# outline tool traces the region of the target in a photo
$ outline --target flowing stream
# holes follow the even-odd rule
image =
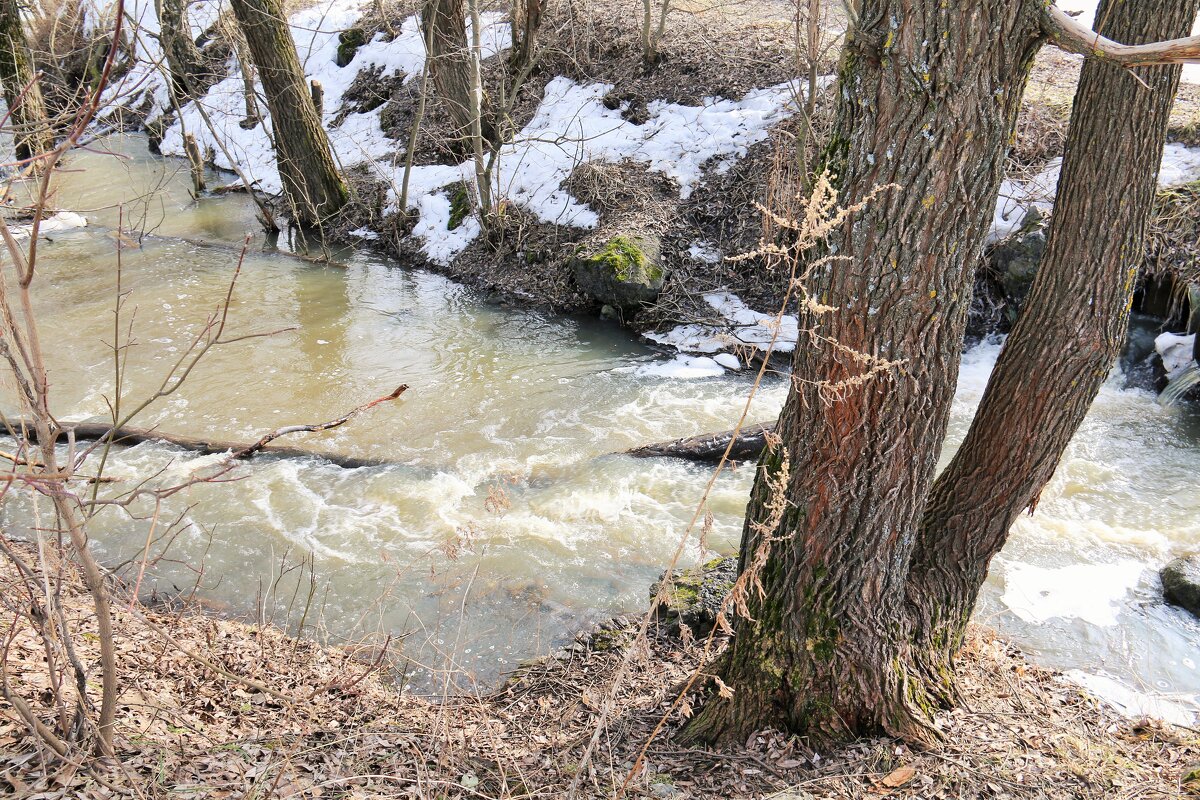
[[[165,502],[154,534],[174,533],[170,551],[148,571],[142,592],[191,593],[230,613],[260,616],[338,643],[381,631],[400,636],[417,686],[436,686],[449,669],[458,683],[488,684],[520,661],[559,645],[587,621],[644,609],[649,586],[669,560],[711,475],[709,469],[671,460],[639,460],[615,454],[635,445],[731,427],[752,384],[748,374],[692,380],[658,377],[645,367],[671,358],[608,323],[505,307],[438,276],[364,252],[335,253],[345,266],[322,266],[263,252],[253,205],[244,195],[191,200],[181,163],[148,155],[143,138],[104,142],[117,154],[76,154],[60,181],[55,203],[86,215],[90,227],[51,234],[41,245],[36,304],[59,418],[103,419],[113,394],[118,225],[154,234],[121,252],[122,332],[132,329],[123,396],[126,405],[151,393],[226,293],[244,234],[256,232],[229,311],[232,335],[285,330],[212,350],[178,393],[158,402],[133,424],[176,433],[249,440],[282,425],[323,422],[406,382],[408,393],[331,432],[293,437],[292,444],[393,461],[395,466],[347,470],[313,459],[259,459],[237,470],[237,482],[195,486]],[[1032,517],[1022,517],[988,581],[977,619],[999,629],[1043,664],[1065,670],[1123,703],[1186,720],[1200,694],[1195,619],[1161,603],[1157,569],[1171,557],[1200,547],[1200,417],[1195,410],[1160,408],[1148,392],[1124,389],[1113,375]],[[141,477],[169,486],[215,460],[166,446],[145,444],[115,452],[102,496],[125,492]],[[717,481],[709,506],[715,517],[707,545],[724,553],[736,548],[752,470],[743,467]],[[110,508],[97,517],[91,533],[101,555],[113,562],[140,556],[151,524]],[[951,448],[964,434],[999,347],[984,343],[966,354],[950,434]],[[0,512],[4,525],[31,536],[31,520],[47,526],[45,505],[10,496]],[[767,420],[778,412],[787,387],[778,378],[763,388],[750,419]],[[693,538],[683,557],[691,563],[703,556]],[[234,245],[202,248],[179,237]],[[5,381],[5,410],[17,407]]]

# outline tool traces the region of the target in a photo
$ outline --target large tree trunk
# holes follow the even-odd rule
[[[428,64],[438,97],[452,121],[452,138],[465,153],[470,151],[471,130],[475,119],[472,85],[472,55],[466,27],[466,9],[464,0],[427,0],[421,10],[421,21],[426,41],[430,44]],[[481,100],[479,118],[483,139],[494,140],[495,133],[485,101]]]
[[[837,310],[819,317],[803,311],[799,329],[817,332],[796,348],[792,388],[780,418],[779,433],[790,460],[783,517],[773,526],[771,485],[783,472],[784,455],[777,450],[763,457],[750,502],[741,551],[742,571],[750,569],[760,548],[766,556],[759,590],[749,592],[749,618],[740,619],[720,675],[733,690],[732,698],[711,700],[684,733],[689,738],[740,737],[768,725],[831,740],[881,732],[930,739],[925,712],[912,706],[904,605],[905,581],[914,535],[932,479],[953,398],[973,274],[982,249],[1029,66],[1042,40],[1039,0],[864,0],[843,60],[832,162],[842,184],[840,202],[847,207],[863,202],[878,187],[895,184],[849,218],[832,243],[840,260],[816,271],[808,291]],[[859,383],[867,367],[849,349],[900,365]],[[847,382],[832,398],[829,385]]]
[[[265,93],[272,124],[278,168],[296,222],[303,227],[315,227],[342,208],[348,200],[348,192],[334,162],[326,132],[313,104],[308,86],[278,0],[232,0],[232,7],[245,38]]]
[[[24,31],[19,7],[16,0],[0,0],[0,79],[6,104],[12,112],[9,124],[13,132],[17,159],[23,161],[48,151],[54,146],[54,140],[40,86],[34,79],[35,75],[33,60]]]
[[[191,96],[203,65],[201,54],[192,36],[187,14],[187,0],[156,0],[156,11],[160,26],[159,37],[172,79],[172,89],[180,103]]]
[[[1033,508],[1116,358],[1125,335],[1134,284],[1143,253],[1145,228],[1153,204],[1170,110],[1180,75],[1180,67],[1152,67],[1131,71],[1096,59],[1085,63],[1076,96],[1047,247],[1020,316],[1000,356],[967,437],[932,491],[912,560],[909,591],[916,650],[937,700],[953,700],[952,656],[959,648],[991,558],[1000,551],[1018,514]],[[1117,41],[1138,44],[1188,34],[1200,3],[1196,0],[1104,0],[1097,11],[1097,31]]]

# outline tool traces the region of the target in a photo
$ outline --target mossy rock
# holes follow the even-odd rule
[[[591,246],[580,247],[571,262],[575,281],[580,290],[600,305],[605,305],[624,310],[635,310],[642,305],[654,302],[661,291],[665,278],[665,271],[661,264],[661,242],[657,237],[646,235],[632,236],[620,234]]]
[[[1016,315],[1031,287],[1046,245],[1046,239],[1042,216],[1036,208],[1030,208],[1020,231],[993,247],[988,256],[1001,284],[1011,322],[1015,321]]]
[[[347,67],[355,57],[357,50],[367,42],[366,32],[360,28],[351,28],[339,33],[339,43],[337,48],[335,62],[338,67]]]
[[[658,619],[667,624],[669,630],[676,631],[683,626],[688,626],[696,637],[706,636],[716,624],[717,614],[736,581],[738,572],[738,559],[734,557],[713,559],[698,567],[677,571],[673,576],[666,600],[657,610]],[[651,587],[650,597],[655,598],[665,574]]]
[[[458,183],[450,195],[450,214],[446,229],[453,231],[460,227],[465,220],[472,212],[471,196],[465,183]]]

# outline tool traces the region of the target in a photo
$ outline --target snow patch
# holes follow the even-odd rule
[[[712,357],[714,361],[727,369],[733,371],[739,371],[742,366],[740,360],[734,355],[727,353],[721,353]]]
[[[1189,335],[1174,334],[1168,332],[1159,335],[1155,340],[1155,347],[1161,358],[1168,378],[1173,378],[1190,364],[1193,360],[1192,354],[1195,342],[1195,334]]]
[[[721,254],[714,244],[708,241],[701,240],[693,243],[689,248],[687,252],[689,257],[697,261],[708,264],[715,264],[719,262],[721,258]]]
[[[622,118],[620,109],[606,108],[604,98],[614,88],[608,83],[579,84],[561,75],[547,83],[542,102],[531,120],[497,155],[493,194],[526,209],[542,222],[585,228],[596,227],[599,215],[561,188],[564,181],[581,162],[634,160],[677,181],[682,199],[688,197],[700,183],[702,171],[712,164],[718,173],[727,169],[753,145],[765,139],[772,126],[794,113],[794,99],[803,93],[796,81],[749,92],[739,101],[708,97],[700,107],[657,102],[648,104],[649,119],[640,126]],[[470,162],[453,167],[431,166],[414,168],[408,206],[420,212],[423,224],[414,232],[423,240],[425,252],[431,259],[445,263],[478,235],[478,225],[449,232],[449,201],[430,203],[421,197],[430,193],[445,195],[444,187],[459,181],[474,181],[474,168]],[[389,192],[389,211],[398,211],[398,192]]]
[[[738,346],[748,346],[764,352],[775,338],[774,350],[780,352],[794,351],[798,338],[798,319],[791,315],[784,315],[778,325],[778,336],[775,335],[776,322],[774,315],[751,310],[738,296],[726,291],[704,294],[705,301],[725,319],[722,325],[693,324],[678,326],[667,332],[643,334],[646,339],[686,352],[699,353],[719,353]]]
[[[83,215],[69,211],[61,211],[42,220],[39,229],[39,236],[51,233],[86,227],[89,223]],[[26,238],[32,234],[32,223],[23,223],[15,225],[11,225],[9,229],[14,238]]]
[[[988,241],[993,242],[1006,237],[1020,229],[1030,209],[1035,207],[1045,215],[1052,211],[1063,160],[1056,157],[1050,161],[1042,171],[1029,180],[1007,179],[1001,183]],[[1200,148],[1170,142],[1165,146],[1158,180],[1159,188],[1167,188],[1190,182],[1200,177]]]
[[[604,99],[613,87],[605,83],[580,84],[560,76],[546,86],[543,101],[526,127],[498,155],[494,170],[494,196],[527,209],[543,222],[587,228],[597,225],[598,215],[563,189],[562,183],[580,162],[634,160],[677,181],[683,199],[693,193],[705,169],[726,171],[756,143],[765,140],[771,127],[792,114],[805,89],[799,80],[751,91],[739,100],[711,97],[694,107],[658,101],[648,104],[649,119],[640,126],[622,118],[620,109],[605,108]],[[382,108],[364,113],[345,113],[344,95],[363,69],[378,68],[382,77],[411,81],[423,72],[426,54],[417,16],[406,19],[391,42],[380,34],[358,49],[350,66],[337,67],[338,33],[353,26],[362,14],[363,0],[324,0],[291,16],[289,23],[307,78],[320,81],[326,94],[324,120],[337,161],[344,168],[365,164],[388,186],[388,212],[399,212],[404,143],[387,138],[379,122]],[[218,168],[242,172],[255,187],[274,194],[283,190],[271,145],[269,119],[246,131],[240,124],[245,116],[244,83],[234,58],[227,65],[227,78],[214,85],[198,103],[189,103],[165,133],[160,148],[165,155],[184,156],[183,135],[190,132]],[[406,205],[421,217],[413,232],[427,256],[435,262],[448,263],[481,233],[477,222],[469,218],[450,231],[450,186],[475,180],[473,164],[413,166]],[[105,98],[130,108],[153,103],[152,118],[170,106],[151,0],[131,0],[128,13],[137,30],[137,64]],[[503,13],[483,14],[484,58],[509,48],[512,33]],[[220,0],[198,0],[189,10],[197,26],[216,14]],[[220,135],[220,142],[211,134],[200,105]],[[713,257],[702,248],[699,258]]]

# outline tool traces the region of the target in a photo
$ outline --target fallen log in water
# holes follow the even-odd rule
[[[640,458],[657,457],[670,457],[705,463],[716,463],[721,459],[734,436],[734,430],[719,432],[652,444],[626,451],[627,455]],[[749,426],[741,430],[729,453],[729,459],[736,461],[756,460],[766,444],[766,433],[774,431],[775,423]]]
[[[237,442],[187,436],[150,429],[123,427],[115,430],[112,441],[116,444],[126,446],[147,442],[165,443],[203,454],[240,453],[251,448],[254,442]],[[396,463],[385,460],[355,457],[318,450],[287,446],[272,447],[266,446],[249,453],[245,457],[263,455],[293,458],[318,458],[344,468],[387,466]],[[74,433],[75,440],[90,441],[103,439],[113,430],[111,425],[106,423],[79,423],[65,422],[61,424],[63,431],[59,441],[64,441],[69,433]],[[27,424],[25,428],[29,441],[37,441],[36,428]],[[21,421],[12,421],[13,430],[21,429]]]
[[[115,444],[126,446],[147,442],[166,443],[188,450],[205,454],[231,453],[236,458],[249,458],[260,455],[294,458],[317,458],[347,469],[395,465],[394,461],[355,457],[323,451],[296,447],[270,447],[267,443],[282,435],[301,432],[314,432],[338,427],[360,412],[380,403],[397,398],[407,387],[402,385],[394,393],[358,407],[339,419],[316,425],[297,425],[278,429],[254,442],[234,442],[165,433],[157,430],[127,427],[115,428],[106,423],[60,423],[62,442],[71,433],[76,440],[96,441],[110,437]],[[23,436],[33,443],[37,440],[37,427],[27,420],[13,420],[9,422],[11,431],[23,430]]]

